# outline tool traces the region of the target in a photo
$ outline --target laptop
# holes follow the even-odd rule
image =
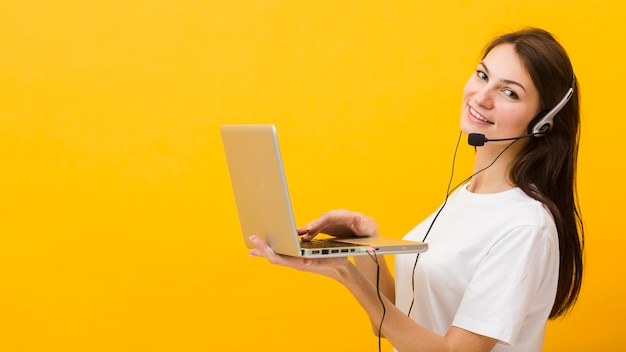
[[[221,134],[239,219],[244,241],[248,248],[254,248],[254,243],[248,239],[252,235],[256,235],[263,240],[277,253],[290,256],[316,258],[367,255],[374,251],[379,254],[421,253],[428,249],[427,243],[377,237],[338,238],[327,236],[323,239],[314,239],[310,241],[302,241],[298,235],[285,175],[275,126],[267,124],[221,125]]]

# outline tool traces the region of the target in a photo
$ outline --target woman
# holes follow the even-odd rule
[[[404,239],[429,242],[429,251],[420,255],[396,255],[395,281],[382,257],[356,257],[353,264],[345,258],[307,259],[279,256],[255,236],[251,237],[256,246],[249,254],[267,258],[270,262],[328,276],[346,286],[366,311],[376,333],[387,338],[398,351],[541,351],[543,343],[546,321],[564,315],[574,304],[581,288],[582,272],[583,230],[575,197],[575,176],[580,120],[577,85],[571,63],[562,46],[548,33],[539,29],[530,28],[500,36],[486,46],[482,60],[464,88],[460,126],[463,133],[487,135],[489,142],[476,148],[475,172],[470,181],[449,196],[439,210],[413,229]],[[346,210],[333,210],[298,230],[304,240],[310,240],[319,233],[341,236],[378,236],[378,229],[373,219],[362,214]],[[544,114],[560,102],[565,104],[552,121]]]

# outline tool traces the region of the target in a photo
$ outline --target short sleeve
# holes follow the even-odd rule
[[[452,325],[482,335],[492,337],[506,344],[514,344],[524,323],[528,321],[529,314],[549,314],[554,301],[558,271],[559,256],[558,251],[558,240],[555,230],[542,228],[535,226],[521,226],[512,229],[498,240],[492,246],[476,268],[469,285],[463,296]],[[546,322],[548,315],[537,320]]]

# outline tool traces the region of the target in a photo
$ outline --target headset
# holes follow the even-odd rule
[[[540,113],[533,119],[529,125],[528,130],[528,134],[535,136],[541,136],[548,132],[551,128],[553,124],[554,118],[562,109],[569,101],[573,95],[574,90],[576,83],[576,79],[573,74],[571,84],[567,91],[560,101],[550,110],[545,110]]]

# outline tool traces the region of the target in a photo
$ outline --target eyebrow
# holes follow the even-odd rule
[[[519,86],[525,93],[526,91],[526,90],[524,86],[521,83],[511,80],[504,79],[500,81],[504,82],[503,83],[515,85]],[[489,75],[489,70],[485,63],[483,62],[478,63],[483,67],[487,74],[488,73]]]

